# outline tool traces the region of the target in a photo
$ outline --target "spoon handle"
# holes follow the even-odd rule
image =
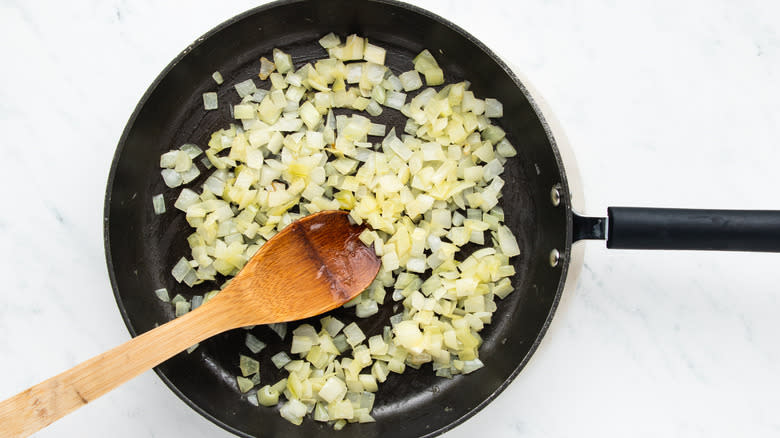
[[[213,301],[169,322],[132,339],[108,351],[94,357],[62,373],[40,383],[0,403],[0,437],[20,437],[30,435],[142,373],[195,344],[219,333],[236,327],[236,321],[227,300],[221,300],[216,297]]]

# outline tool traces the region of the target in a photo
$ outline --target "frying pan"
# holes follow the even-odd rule
[[[169,270],[188,249],[185,237],[191,232],[182,214],[153,215],[150,197],[163,192],[170,206],[178,193],[163,186],[157,165],[160,153],[184,143],[205,144],[211,132],[227,125],[231,120],[226,104],[217,111],[203,112],[201,94],[216,90],[222,103],[236,100],[232,85],[256,74],[260,58],[277,46],[292,54],[296,66],[325,55],[316,40],[328,31],[343,35],[357,33],[388,49],[387,64],[396,74],[411,69],[411,58],[426,47],[435,54],[445,72],[447,83],[467,79],[478,96],[499,98],[504,104],[504,116],[500,123],[519,152],[506,166],[503,205],[508,223],[517,237],[523,254],[513,261],[517,275],[512,279],[517,291],[501,302],[492,322],[482,333],[484,341],[480,351],[486,367],[473,374],[449,380],[435,377],[428,366],[390,377],[377,394],[373,424],[352,424],[339,432],[308,419],[298,428],[281,419],[276,409],[253,407],[235,386],[239,352],[244,352],[244,329],[229,332],[202,343],[193,353],[178,355],[155,369],[160,378],[184,401],[201,414],[227,430],[241,436],[311,436],[330,435],[342,437],[405,436],[432,436],[448,431],[484,407],[505,388],[529,360],[548,327],[564,287],[574,242],[583,239],[606,239],[609,248],[683,249],[780,250],[780,215],[775,212],[609,208],[607,217],[583,218],[572,210],[570,187],[557,145],[544,118],[523,83],[485,46],[454,24],[414,6],[383,0],[365,1],[332,0],[324,1],[282,1],[255,8],[216,27],[182,52],[155,80],[134,111],[119,142],[110,173],[105,204],[105,244],[109,274],[120,311],[133,337],[173,318],[171,307],[159,301],[151,291],[160,287],[187,296],[205,293],[215,285],[198,285],[193,291],[174,283]],[[269,357],[289,346],[266,327],[255,327],[250,331],[269,345],[260,355],[262,382],[278,379]],[[340,309],[331,313],[346,323],[356,320],[368,336],[379,333],[394,311],[390,303],[372,318],[357,321],[353,311]],[[377,121],[400,128],[403,121],[399,113],[386,109]],[[226,82],[217,88],[210,76],[219,69]],[[206,173],[192,185],[198,187]]]

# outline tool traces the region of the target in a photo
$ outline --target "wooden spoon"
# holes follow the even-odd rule
[[[308,216],[292,223],[262,246],[226,288],[205,305],[34,386],[0,403],[0,437],[28,436],[191,346],[210,337],[228,330],[250,325],[290,321],[312,317],[340,306],[363,291],[376,276],[380,263],[373,251],[362,243],[358,237],[364,227],[351,225],[345,211],[325,211]]]

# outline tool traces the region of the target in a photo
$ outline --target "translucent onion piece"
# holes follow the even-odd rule
[[[224,81],[222,74],[218,71],[216,71],[212,73],[212,77],[213,79],[218,85],[223,83]]]
[[[272,330],[278,335],[280,339],[284,339],[286,335],[287,331],[287,324],[285,323],[275,323],[273,324],[269,324],[268,327]]]
[[[204,110],[214,110],[218,108],[218,96],[216,92],[207,92],[202,95]]]
[[[190,303],[186,301],[180,301],[175,304],[175,317],[179,317],[182,316],[190,311]]]
[[[200,147],[194,144],[190,143],[186,143],[181,145],[179,149],[184,152],[192,159],[193,159],[201,155],[203,151]]]
[[[404,91],[408,92],[416,90],[422,87],[423,83],[421,78],[418,72],[413,70],[402,73],[398,77],[402,85]]]
[[[319,44],[325,49],[329,49],[338,46],[341,42],[339,37],[332,32],[319,39]]]
[[[266,80],[275,69],[275,64],[271,61],[264,57],[261,57],[260,61],[261,63],[261,67],[258,76],[261,80]]]
[[[265,385],[257,391],[257,398],[260,405],[267,406],[273,406],[277,404],[279,399],[279,391],[269,385]]]
[[[239,96],[239,97],[243,98],[249,95],[251,95],[257,91],[257,87],[252,79],[247,79],[247,80],[237,83],[234,87]]]
[[[162,194],[156,194],[158,195],[154,195],[152,199],[153,203],[153,209],[155,214],[159,215],[165,213],[166,211],[165,203],[164,198]]]
[[[261,59],[259,78],[269,78],[268,89],[258,89],[251,79],[235,85],[241,101],[229,102],[230,116],[239,119],[212,134],[205,149],[192,145],[162,154],[160,162],[166,184],[174,187],[196,180],[200,171],[193,158],[212,169],[200,186],[181,190],[175,204],[194,231],[188,238],[191,253],[174,267],[176,280],[190,286],[226,275],[223,288],[268,239],[300,216],[327,209],[347,209],[351,221],[371,226],[359,237],[381,257],[382,267],[373,285],[343,307],[354,307],[357,318],[373,318],[381,305],[393,305],[390,324],[368,339],[357,322],[347,325],[327,315],[316,328],[306,323],[294,329],[291,348],[272,356],[272,363],[288,376],[247,394],[251,404],[275,405],[284,396],[279,414],[297,425],[308,414],[339,429],[349,422],[372,422],[373,394],[392,372],[403,373],[407,366],[418,369],[431,362],[435,375],[447,378],[479,370],[480,331],[491,322],[496,302],[514,291],[510,278],[516,273],[509,259],[521,251],[498,205],[505,183],[501,176],[509,158],[518,154],[495,119],[504,114],[499,100],[477,98],[466,81],[423,90],[423,75],[428,86],[443,84],[444,73],[431,53],[423,50],[414,60],[414,69],[396,76],[385,67],[385,50],[354,34],[343,43],[332,33],[320,40],[330,57],[295,67],[289,54],[274,49],[273,60]],[[257,359],[244,356],[238,360],[245,390],[260,384]],[[179,294],[171,300],[177,315],[206,303],[219,291],[215,290],[188,300]],[[402,133],[372,121],[385,106],[398,111],[407,119],[399,121]],[[248,332],[244,343],[254,355],[265,345]],[[284,340],[286,323],[269,326]],[[462,253],[467,243],[479,246],[470,254]],[[407,100],[406,92],[417,91],[413,97]]]
[[[181,282],[184,278],[192,269],[189,263],[186,259],[182,257],[172,269],[172,274],[174,278],[175,278],[177,282]]]
[[[289,356],[284,352],[279,352],[271,357],[271,360],[274,365],[279,369],[283,368],[286,365],[291,362],[291,360]]]
[[[164,169],[160,172],[166,185],[170,188],[179,187],[182,183],[182,178],[180,174],[172,169]]]
[[[250,333],[248,333],[245,340],[245,344],[252,353],[256,354],[263,350],[266,346],[266,344]]]
[[[243,378],[259,372],[259,362],[256,360],[247,356],[240,355],[240,368]]]
[[[166,302],[170,302],[169,294],[167,289],[165,288],[161,288],[154,291],[156,295],[161,301]]]
[[[236,378],[238,387],[241,393],[245,393],[252,389],[254,386],[253,382],[251,380],[241,376],[237,376]]]

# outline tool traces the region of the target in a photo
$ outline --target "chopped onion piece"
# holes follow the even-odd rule
[[[247,96],[251,95],[257,91],[257,87],[252,79],[247,79],[247,80],[237,83],[234,87],[239,96],[239,97],[243,98]]]
[[[505,226],[499,226],[497,233],[497,240],[503,254],[509,257],[516,256],[520,254],[520,250],[516,239],[509,228]]]
[[[264,57],[261,57],[260,61],[261,63],[261,67],[258,76],[261,80],[266,80],[269,76],[275,69],[275,64],[271,61]]]
[[[166,185],[171,188],[177,187],[182,184],[182,177],[179,173],[172,169],[164,169],[160,172]]]
[[[377,64],[383,65],[385,60],[386,53],[385,49],[366,42],[364,48],[363,59],[370,62]]]
[[[307,412],[307,407],[303,403],[296,399],[292,399],[286,403],[281,407],[279,411],[281,416],[288,421],[296,425],[301,425],[303,417]]]
[[[422,87],[422,80],[419,74],[416,70],[412,70],[403,73],[398,76],[402,85],[403,89],[407,92],[416,90]]]
[[[377,313],[378,313],[378,306],[377,302],[373,300],[363,301],[356,306],[356,315],[360,318],[367,318]]]
[[[192,269],[189,263],[186,259],[182,257],[172,269],[172,274],[174,278],[175,278],[177,282],[181,282],[184,278]]]
[[[366,339],[365,335],[359,327],[354,322],[344,327],[343,331],[349,344],[354,347]]]
[[[501,102],[495,99],[491,98],[487,98],[484,100],[485,104],[485,109],[484,116],[490,118],[498,118],[503,117],[503,107]]]
[[[160,168],[174,168],[176,165],[176,161],[180,151],[172,150],[161,155],[160,160]]]
[[[180,301],[175,304],[175,317],[179,317],[182,316],[190,311],[190,303],[186,301]]]
[[[199,201],[200,197],[197,193],[188,188],[184,188],[175,202],[174,207],[184,212],[187,212],[187,209]]]
[[[381,114],[382,113],[382,109],[380,105],[374,100],[371,100],[366,108],[366,110],[369,114],[373,116],[377,116]]]
[[[274,323],[272,324],[268,324],[267,326],[277,334],[280,338],[280,339],[284,339],[286,335],[287,331],[287,324],[285,323]]]
[[[166,211],[165,203],[164,198],[162,194],[157,194],[152,197],[153,205],[153,209],[155,214],[158,215],[165,213]]]
[[[468,360],[463,362],[463,368],[462,370],[463,374],[468,374],[481,368],[485,366],[479,359],[475,358],[476,359]]]
[[[393,91],[388,91],[386,101],[385,99],[384,105],[395,109],[400,110],[404,104],[406,99],[406,94],[404,93]]]
[[[273,49],[273,58],[276,68],[279,73],[284,74],[288,72],[293,67],[292,60],[291,56],[282,51],[278,49]]]
[[[347,394],[347,388],[344,382],[339,378],[334,376],[329,378],[322,387],[318,393],[318,396],[329,403],[341,400]]]
[[[252,353],[256,354],[263,350],[266,346],[266,344],[250,333],[248,333],[245,340],[245,344]]]
[[[341,330],[345,325],[344,323],[335,318],[331,316],[327,316],[321,319],[322,328],[328,332],[331,337],[335,337]]]
[[[290,358],[286,353],[282,351],[272,356],[271,359],[272,363],[279,369],[283,368],[285,366],[292,361],[291,360]]]
[[[161,301],[166,302],[170,302],[169,294],[167,289],[165,288],[161,288],[154,291],[156,295]]]
[[[205,110],[214,110],[218,108],[218,96],[216,92],[207,92],[202,94],[203,104]]]
[[[216,71],[212,73],[212,77],[215,82],[219,85],[223,83],[224,81],[222,74],[218,71]]]
[[[241,393],[245,393],[252,389],[254,386],[253,382],[251,380],[241,376],[237,376],[236,378],[238,387]]]
[[[181,145],[179,149],[184,152],[192,159],[196,158],[203,153],[203,150],[195,144],[187,143],[182,145]]]
[[[326,50],[337,46],[341,43],[340,38],[332,32],[331,32],[319,39],[319,44]]]
[[[242,376],[246,377],[259,372],[259,362],[256,360],[247,356],[240,355],[240,368]]]
[[[269,385],[265,385],[257,391],[257,398],[260,405],[267,406],[273,406],[277,404],[279,399],[279,393],[276,389]]]

